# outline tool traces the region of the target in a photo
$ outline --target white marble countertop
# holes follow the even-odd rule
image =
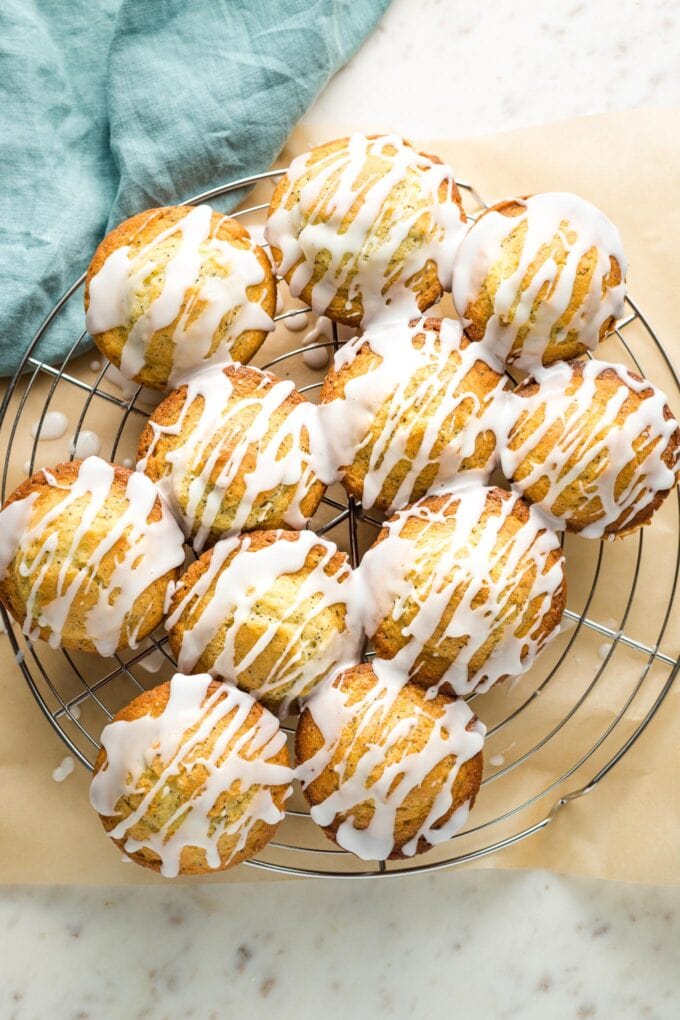
[[[680,102],[680,13],[676,0],[565,0],[540,4],[533,0],[487,0],[394,0],[380,25],[352,61],[337,75],[305,117],[306,122],[375,131],[394,131],[418,138],[459,137],[493,133],[567,118],[644,106],[674,105]]]
[[[3,939],[0,1015],[5,1020],[94,1020],[156,1018],[212,1020],[274,1016],[277,1020],[407,1018],[437,1020],[572,1020],[670,1020],[677,1017],[680,892],[534,873],[467,872],[391,881],[343,882],[338,881],[158,889],[10,889],[5,892],[0,910]]]
[[[280,1018],[372,1017],[577,1018],[669,1020],[676,1017],[680,992],[680,891],[547,875],[483,870],[383,881],[266,884],[125,889],[7,888],[0,892],[0,929],[3,947],[0,971],[0,1020],[107,1020],[111,1018],[198,1018],[275,1015]],[[396,131],[416,137],[470,135],[637,106],[680,103],[680,78],[677,73],[680,12],[675,0],[601,0],[597,3],[538,4],[534,1],[395,0],[377,31],[347,67],[339,73],[305,118],[309,124]]]

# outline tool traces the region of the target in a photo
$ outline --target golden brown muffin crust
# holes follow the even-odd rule
[[[129,246],[135,252],[151,244],[157,236],[180,222],[195,207],[181,205],[145,210],[122,222],[106,235],[98,247],[86,274],[84,301],[86,313],[89,308],[91,280],[100,272],[109,256],[122,247]],[[174,341],[173,335],[182,316],[186,304],[185,300],[176,319],[168,326],[155,332],[149,344],[145,366],[135,378],[136,382],[160,390],[167,389],[173,363]],[[252,250],[265,275],[262,283],[247,287],[245,292],[247,299],[260,305],[270,317],[274,317],[276,304],[276,284],[267,255],[257,244]],[[213,211],[211,221],[211,236],[227,242],[237,249],[251,249],[253,243],[247,230],[238,221]],[[132,320],[127,325],[115,327],[93,336],[98,348],[116,367],[120,368],[122,352],[133,324]],[[266,330],[244,330],[234,341],[231,348],[231,356],[234,361],[247,362],[253,357],[266,337]],[[215,331],[210,350],[211,354],[223,343],[230,325],[238,309],[226,315]],[[203,265],[200,274],[207,276],[211,275],[209,266]],[[151,277],[145,283],[146,288],[152,286]],[[141,314],[143,309],[140,303],[136,313]],[[187,293],[196,288],[192,284]]]
[[[448,756],[437,763],[420,785],[409,792],[397,810],[394,837],[394,849],[388,859],[404,859],[402,847],[412,839],[422,826],[430,811],[437,795],[448,782],[455,760],[455,756]],[[413,718],[413,705],[433,719],[444,711],[451,699],[442,693],[428,699],[421,688],[408,682],[398,696],[389,713],[389,725],[381,718],[378,725],[373,724],[363,736],[359,752],[354,748],[348,761],[356,766],[368,743],[383,743],[389,730],[406,718]],[[481,751],[461,765],[451,785],[452,805],[432,827],[438,829],[445,825],[454,812],[467,802],[473,807],[481,783],[483,768],[483,755]],[[321,804],[339,788],[339,778],[334,763],[345,760],[358,723],[355,717],[344,731],[332,760],[303,791],[310,806]],[[373,667],[366,662],[347,670],[334,680],[334,686],[341,686],[348,694],[348,706],[359,702],[377,682]],[[309,708],[304,708],[296,731],[295,750],[297,763],[304,763],[323,748],[323,738]],[[351,807],[351,812],[337,814],[331,825],[322,829],[334,843],[339,826],[351,813],[355,828],[366,828],[374,813],[368,788],[365,803]],[[409,754],[425,746],[429,733],[424,727],[410,734],[407,745],[397,743],[386,753],[386,762],[400,761],[408,746]],[[415,853],[422,853],[431,847],[421,835]],[[475,724],[474,716],[468,728]]]
[[[480,357],[465,378],[470,396],[460,402],[442,424],[437,441],[432,449],[430,461],[418,477],[406,502],[414,502],[424,496],[438,478],[437,459],[465,428],[476,411],[477,402],[487,399],[504,377]],[[391,471],[373,505],[384,512],[391,512],[398,492],[423,441],[428,422],[419,406],[409,406],[407,414],[400,419],[394,429],[409,433],[404,455]],[[371,371],[382,362],[381,356],[372,350],[368,339],[359,349],[353,361],[343,365],[338,372],[331,367],[321,388],[320,403],[325,404],[345,397],[345,389],[349,382]],[[383,429],[392,397],[390,395],[379,409],[371,429],[372,441],[363,440],[351,465],[342,465],[342,484],[351,496],[361,502],[363,496],[366,476],[369,471],[375,442]],[[461,462],[459,472],[482,468],[491,462],[498,439],[492,430],[486,429],[477,436],[473,452]],[[439,334],[442,323],[441,318],[427,317],[422,324],[422,330],[413,337],[413,347],[423,348],[425,331]],[[412,381],[413,389],[429,373],[426,364]],[[460,351],[466,350],[472,342],[464,333],[460,341]],[[458,361],[455,355],[451,360],[452,374],[457,371]],[[446,400],[443,388],[438,396]],[[410,326],[415,327],[418,320],[411,320]]]
[[[205,399],[198,393],[186,413],[179,435],[161,434],[154,446],[154,423],[163,427],[173,426],[180,419],[188,394],[187,386],[183,385],[169,394],[156,408],[141,435],[137,452],[138,461],[146,461],[144,471],[155,483],[169,473],[168,454],[189,440],[200,418]],[[210,477],[211,487],[251,423],[248,414],[253,412],[245,407],[239,411],[238,404],[249,402],[262,386],[263,375],[274,383],[280,382],[274,375],[241,365],[228,365],[221,371],[231,382],[232,392],[229,402],[231,426],[240,415],[243,428],[227,442],[220,435],[220,422],[216,423],[214,443],[220,445],[220,453],[215,462]],[[285,517],[296,491],[296,485],[281,485],[258,494],[242,531],[290,528]],[[230,531],[231,524],[246,490],[246,476],[254,471],[257,463],[259,443],[255,441],[248,446],[237,474],[225,494],[206,543],[212,545]],[[325,493],[325,485],[315,478],[300,501],[300,511],[306,517],[312,517]],[[272,430],[282,423],[293,408],[306,402],[304,396],[293,389],[271,416]],[[310,438],[305,428],[301,434],[303,453],[310,453]],[[200,512],[205,500],[204,494],[192,531],[194,537],[200,527]]]
[[[505,240],[497,261],[491,266],[479,292],[462,312],[468,321],[465,331],[472,340],[478,341],[484,338],[489,319],[493,316],[496,293],[501,281],[517,269],[526,231],[526,224],[520,224]],[[556,332],[557,326],[570,321],[587,296],[598,261],[597,248],[592,248],[584,256],[579,267],[571,300],[566,311],[551,331]],[[543,355],[543,364],[548,365],[557,360],[569,360],[587,353],[590,347],[581,340],[577,330],[572,329],[566,338],[548,342]],[[520,351],[527,337],[534,328],[538,308],[550,293],[551,281],[546,279],[535,298],[533,309],[527,323],[520,330],[509,353],[510,357]],[[527,277],[538,272],[547,258],[553,258],[559,267],[564,265],[568,254],[560,250],[557,240],[553,238],[545,243],[529,267]],[[509,199],[500,202],[484,210],[478,218],[477,223],[495,212],[512,219],[521,216],[527,211],[521,200]],[[619,285],[623,278],[622,268],[616,257],[610,255],[610,271],[602,282],[602,292]],[[615,319],[610,315],[599,327],[599,341],[614,329]],[[520,196],[525,201],[533,196]]]
[[[652,500],[631,516],[629,510],[624,510],[618,518],[605,527],[604,535],[621,538],[648,524],[672,489],[667,489],[656,493]],[[556,514],[573,511],[582,499],[582,492],[595,487],[599,460],[594,460],[585,466],[574,483],[560,494]],[[518,467],[513,476],[519,482],[526,477],[541,455],[550,451],[557,438],[557,430],[553,427],[544,439]],[[604,406],[610,398],[625,382],[614,367],[604,367],[597,377],[599,385],[599,406]],[[533,418],[522,412],[510,431],[509,450],[518,447],[531,437]],[[590,505],[582,514],[573,512],[566,522],[567,531],[579,532],[598,519],[600,515],[597,506]],[[670,470],[674,470],[680,447],[680,428],[676,428],[661,455],[663,461]],[[619,422],[654,391],[651,386],[638,392],[631,390],[617,416]],[[530,376],[515,388],[515,395],[523,400],[540,395],[540,382]],[[616,494],[626,489],[639,465],[638,460],[630,462],[620,473],[616,485]],[[574,393],[583,380],[584,361],[572,361],[570,365],[572,376],[566,393]],[[538,502],[545,493],[544,484],[540,482],[524,491],[523,496],[530,502]],[[663,409],[664,421],[671,421],[674,415],[666,403]],[[629,370],[631,377],[638,383],[647,382],[638,374]],[[643,435],[638,444],[639,448],[646,449]]]
[[[38,498],[32,510],[40,509],[42,517],[64,499],[64,488],[70,488],[77,481],[82,461],[76,460],[47,469],[57,484],[51,486],[42,469],[26,479],[8,497],[2,509],[35,493]],[[136,633],[140,639],[153,631],[163,619],[165,594],[169,583],[179,576],[179,569],[173,569],[158,579],[138,597],[130,611],[122,637]],[[83,537],[76,551],[77,556],[86,558],[106,532],[108,520],[114,519],[126,503],[126,488],[131,471],[119,465],[110,465],[114,470],[114,478],[109,496],[95,519],[96,528]],[[75,651],[94,652],[96,648],[87,636],[86,617],[96,600],[94,590],[82,589],[71,606],[61,640],[62,647]],[[0,584],[0,598],[13,617],[23,625],[26,619],[26,605],[33,580],[20,574],[10,564]],[[81,519],[77,504],[72,504],[59,519],[59,530],[66,534],[64,556]],[[41,584],[34,615],[36,619],[41,605],[56,595],[56,575],[60,562],[57,558],[54,571],[46,576]],[[98,578],[105,583],[114,568],[117,557],[124,547],[122,538],[105,556],[98,568]],[[147,522],[159,521],[163,514],[162,502],[157,497]],[[49,639],[50,629],[35,627],[42,640]],[[128,647],[125,639],[120,649]]]
[[[203,848],[187,845],[182,850],[180,860],[180,874],[191,875],[211,873],[216,870],[225,870],[255,855],[271,840],[277,827],[258,820],[251,828],[245,845],[240,851],[232,852],[240,834],[224,834],[219,841],[221,864],[217,869],[209,868]],[[182,803],[189,800],[202,784],[203,774],[198,768],[185,770],[181,776],[176,776],[168,783],[171,793],[163,798],[160,805],[154,804],[127,835],[142,840],[145,833],[151,833],[161,828]],[[141,694],[115,715],[113,722],[130,722],[147,715],[158,717],[166,708],[170,694],[170,683],[166,682]],[[139,794],[132,796],[121,796],[116,805],[117,816],[99,815],[106,833],[110,832],[126,817],[136,810],[142,798]],[[234,822],[243,811],[242,800],[243,794],[236,783],[231,789],[223,792],[218,799],[216,806],[221,814],[231,815]],[[161,863],[157,855],[147,847],[132,853],[125,851],[126,838],[112,840],[126,855],[140,865],[159,872]],[[255,701],[233,743],[267,711]],[[163,763],[158,756],[148,766],[146,777],[149,788],[163,769]],[[278,753],[267,759],[271,764],[290,766],[288,750],[285,744]],[[269,787],[277,808],[283,809],[286,796],[286,786]],[[198,746],[198,757],[202,748],[212,746],[217,733],[232,716],[232,711],[210,734],[206,741]],[[101,747],[94,766],[94,776],[103,768],[107,760],[106,751]],[[221,683],[215,679],[208,687],[206,697],[212,695]],[[248,757],[248,747],[241,747],[242,756]],[[193,732],[196,726],[186,732]]]
[[[271,590],[263,593],[246,620],[241,623],[235,639],[236,656],[239,662],[248,654],[272,621],[280,621],[273,638],[246,670],[239,672],[237,677],[223,676],[224,680],[237,683],[274,712],[287,699],[295,682],[295,675],[307,661],[311,661],[333,634],[345,630],[347,623],[345,608],[340,602],[326,607],[321,614],[316,610],[314,597],[306,599],[291,617],[287,614],[296,600],[300,586],[327,556],[328,548],[320,542],[310,549],[301,570],[272,578]],[[204,596],[188,603],[181,615],[169,630],[169,642],[174,655],[178,660],[185,632],[198,622],[207,605],[215,598],[216,577]],[[169,613],[170,621],[210,566],[214,552],[211,548],[194,561],[175,587]],[[255,552],[278,543],[299,541],[300,533],[287,531],[254,531],[241,538],[222,566],[220,572],[227,569],[246,541],[250,551]],[[190,673],[213,672],[218,658],[224,647],[227,634],[233,627],[234,619],[225,615],[220,628],[191,668]],[[336,551],[322,567],[328,578],[337,575],[348,562],[345,552]],[[297,696],[306,696],[324,677],[319,673]],[[295,645],[297,670],[287,649],[291,638],[299,630]],[[261,688],[276,675],[281,675],[281,683],[268,693]],[[284,683],[283,670],[288,674],[289,682]]]
[[[565,577],[552,597],[550,606],[536,627],[536,614],[541,606],[527,602],[533,576],[525,571],[517,582],[509,600],[512,610],[511,627],[519,635],[530,633],[540,642],[546,641],[559,624],[566,606],[567,588]],[[466,637],[436,639],[452,616],[465,593],[464,589],[456,589],[443,615],[441,625],[430,640],[425,643],[422,654],[418,657],[413,682],[426,687],[440,682],[444,674],[466,645]],[[381,620],[373,640],[377,654],[386,661],[394,658],[409,640],[403,632],[418,610],[416,597],[407,599],[398,617],[388,614]],[[496,627],[490,624],[489,637],[470,660],[469,669],[470,675],[477,673],[498,643],[502,641],[508,625],[508,618]],[[530,521],[530,507],[525,501],[518,497],[502,531],[508,538]],[[494,487],[488,490],[485,504],[484,517],[499,513],[503,503],[514,498],[510,492]],[[455,511],[450,494],[423,498],[417,505],[426,507],[434,514],[450,511],[455,522]],[[402,531],[403,536],[417,542],[425,523],[420,518],[410,517]],[[441,544],[446,542],[447,524],[437,524],[436,528],[437,542],[433,546],[431,561],[439,557]],[[547,573],[557,564],[565,561],[561,550],[553,549],[546,558],[543,573]],[[427,567],[419,570],[414,582],[414,597],[420,585],[427,586]],[[492,571],[494,581],[503,568],[506,557],[501,557]],[[379,534],[374,545],[384,541],[390,532],[385,526]],[[441,690],[451,693],[449,685],[444,683]],[[498,683],[509,679],[508,674],[499,678]]]
[[[288,204],[289,208],[299,202],[301,185],[313,172],[315,165],[331,154],[346,149],[350,140],[347,136],[315,147],[308,153],[308,171],[301,180],[291,188],[291,181],[287,174],[280,179],[273,193],[268,212],[269,217],[280,207],[289,191],[291,195]],[[439,300],[444,292],[439,277],[439,267],[429,258],[420,270],[404,282],[413,293],[420,311],[424,311]],[[363,302],[360,295],[350,297],[348,286],[343,286],[336,291],[324,314],[336,322],[355,327],[361,324],[364,314]],[[421,245],[427,230],[429,215],[425,209],[423,213],[397,252],[399,259]],[[310,305],[314,286],[327,270],[330,258],[330,252],[319,251],[316,256],[314,272],[311,279],[298,296]],[[398,208],[401,203],[408,209],[413,200],[406,185],[402,180],[392,190],[393,204]],[[368,180],[371,173],[375,174],[381,161],[377,155],[371,155],[359,178]],[[462,223],[467,222],[460,194],[454,182],[451,194],[460,211]],[[273,243],[270,248],[275,264],[280,267],[283,252]],[[449,186],[444,180],[439,187],[439,199],[444,202],[449,194]],[[420,152],[421,156],[441,166],[442,161],[438,157]],[[298,262],[284,275],[289,284]],[[381,138],[380,133],[366,136],[371,140]],[[417,152],[410,141],[403,139],[405,145]]]

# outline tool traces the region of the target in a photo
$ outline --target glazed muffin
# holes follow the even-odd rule
[[[597,207],[570,193],[541,193],[522,199],[507,200],[489,208],[473,225],[458,249],[453,271],[453,302],[469,336],[475,340],[485,339],[489,349],[508,362],[526,371],[593,350],[624,312],[626,261],[618,231]]]
[[[133,648],[162,621],[167,588],[178,576],[178,568],[184,561],[183,535],[149,478],[93,457],[42,470],[23,482],[11,495],[0,514],[0,534],[4,535],[0,555],[0,598],[29,638],[47,640],[50,646],[109,655],[128,647]]]
[[[465,337],[457,321],[427,318],[373,328],[341,349],[321,391],[321,419],[335,463],[339,466],[344,487],[366,507],[390,512],[424,496],[430,490],[448,486],[460,473],[472,473],[484,482],[497,463],[504,432],[504,378],[487,359],[482,348]]]
[[[436,158],[418,153],[409,143],[396,136],[367,136],[356,134],[317,147],[295,159],[273,193],[265,232],[276,266],[288,283],[292,294],[308,303],[316,313],[351,326],[364,324],[389,307],[393,317],[409,318],[431,306],[450,285],[452,260],[463,233],[465,217],[452,171]]]
[[[134,698],[103,730],[89,798],[113,842],[133,861],[169,877],[225,870],[257,854],[269,842],[284,814],[284,803],[289,794],[292,777],[285,737],[276,718],[245,692],[204,675],[188,677],[178,673],[169,681]]]
[[[450,838],[463,826],[479,790],[483,768],[482,749],[486,730],[463,700],[455,700],[441,694],[429,699],[421,688],[408,682],[386,662],[377,659],[372,665],[362,664],[349,669],[316,691],[301,715],[296,735],[297,774],[311,808],[311,816],[338,845],[366,860],[410,857]]]
[[[148,210],[123,222],[105,237],[95,254],[86,276],[85,301],[87,328],[100,350],[127,378],[145,386],[166,391],[198,370],[232,361],[247,362],[252,358],[271,329],[276,302],[276,285],[267,256],[253,241],[245,228],[232,219],[203,206],[174,206]]]
[[[425,498],[390,518],[365,556],[360,568],[367,609],[366,627],[380,657],[387,659],[416,683],[460,696],[489,690],[494,684],[527,671],[546,642],[557,633],[566,598],[564,560],[556,534],[536,511],[515,494],[499,489],[475,485],[443,495]]]
[[[293,384],[251,367],[229,366],[200,374],[169,395],[155,410],[140,438],[138,468],[159,485],[197,551],[228,535],[259,529],[303,528],[323,497],[325,487],[315,473],[316,449],[319,444],[316,410],[294,389]]]
[[[247,690],[273,710],[284,713],[292,703],[301,702],[326,675],[358,659],[363,634],[352,572],[346,556],[333,543],[308,532],[265,531],[223,540],[193,563],[176,588],[166,624],[179,669],[183,672],[209,672]]]
[[[556,364],[542,371],[537,379],[529,378],[515,389],[513,417],[508,443],[502,454],[502,470],[520,493],[552,519],[554,525],[590,538],[621,537],[648,523],[655,511],[677,483],[680,466],[680,429],[667,403],[667,398],[657,387],[622,366],[591,360]]]

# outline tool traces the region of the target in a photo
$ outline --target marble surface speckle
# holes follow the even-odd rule
[[[484,871],[422,876],[404,881],[318,882],[203,887],[85,890],[6,890],[0,907],[3,947],[4,1000],[0,991],[0,1014],[4,1020],[135,1018],[206,1018],[276,1016],[279,1020],[344,1016],[356,1020],[381,1017],[486,1020],[542,1020],[647,1018],[669,1020],[677,1015],[680,926],[680,892],[534,873],[498,873]]]
[[[386,881],[293,883],[125,889],[7,888],[0,892],[0,1020],[91,1020],[250,1017],[305,1018],[433,1018],[555,1020],[675,1020],[680,996],[680,891],[529,873],[468,871]],[[398,131],[416,137],[458,136],[499,131],[546,121],[630,107],[680,103],[680,10],[676,0],[601,0],[597,3],[475,0],[395,0],[378,30],[304,117],[308,125]]]
[[[307,123],[340,125],[349,129],[392,130],[419,138],[462,137],[513,129],[539,123],[647,105],[666,105],[680,102],[680,7],[676,0],[601,0],[597,2],[516,0],[510,3],[499,0],[394,0],[384,19],[353,61],[338,74],[304,118]]]

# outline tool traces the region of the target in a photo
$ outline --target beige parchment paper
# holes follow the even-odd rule
[[[492,731],[486,748],[486,781],[466,834],[420,858],[417,863],[438,862],[498,842],[542,821],[559,798],[588,784],[643,719],[669,675],[669,661],[680,655],[680,596],[675,599],[659,649],[665,659],[649,662],[649,656],[620,642],[611,650],[608,632],[621,626],[636,569],[639,576],[623,629],[626,637],[654,647],[672,586],[678,540],[678,507],[672,496],[645,533],[642,554],[635,539],[607,545],[602,556],[596,593],[589,595],[600,552],[599,544],[567,538],[569,605],[605,629],[575,632],[569,623],[532,673],[475,700],[474,708]],[[680,110],[643,110],[577,120],[485,138],[423,141],[422,147],[451,162],[459,179],[472,182],[487,202],[540,190],[574,190],[601,206],[621,229],[629,260],[629,290],[679,366],[678,291],[680,269]],[[571,801],[537,834],[477,860],[477,866],[517,868],[544,867],[557,871],[660,884],[680,884],[680,738],[680,688],[676,685],[643,735],[591,793]],[[131,884],[164,882],[153,873],[122,862],[87,803],[89,774],[80,764],[65,782],[55,783],[50,776],[67,751],[36,706],[6,640],[2,638],[0,681],[0,882]],[[645,373],[674,397],[676,416],[680,408],[671,374],[637,322],[624,332]],[[37,382],[13,447],[9,487],[20,482],[30,443],[29,426],[39,413],[50,379]],[[295,133],[279,164],[284,166],[294,153],[351,129],[347,124]],[[100,400],[87,411],[85,426],[106,437],[121,416]],[[51,406],[77,420],[88,394],[60,384]],[[132,416],[122,435],[117,459],[132,458],[142,419]],[[296,341],[282,327],[264,346],[257,363],[262,364]],[[243,865],[232,872],[201,881],[250,881],[275,876]],[[59,461],[67,452],[68,435],[61,441],[40,444],[40,466]],[[601,358],[633,363],[616,337],[602,345]],[[309,865],[310,856],[272,850],[270,861]],[[279,832],[280,840],[302,840],[296,820],[286,820]],[[93,381],[88,354],[69,367],[72,374]],[[103,668],[90,657],[78,661],[94,682]],[[449,124],[442,124],[442,136],[455,134],[455,106]],[[542,683],[567,647],[563,663],[546,685]],[[315,847],[333,849],[320,833]],[[0,434],[3,451],[9,439],[5,426]],[[169,666],[156,675],[159,681],[171,674]],[[325,857],[321,867],[333,868],[333,857]]]

